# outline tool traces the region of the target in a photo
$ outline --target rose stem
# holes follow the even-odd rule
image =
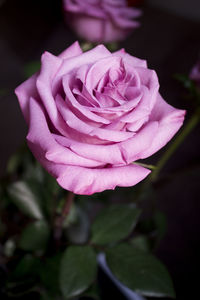
[[[189,134],[196,126],[198,123],[200,119],[200,108],[198,108],[194,114],[191,117],[183,128],[180,133],[170,145],[168,148],[161,157],[161,159],[159,160],[157,165],[155,169],[151,174],[150,179],[150,181],[155,182],[158,177],[161,170],[166,163],[179,146]]]
[[[57,217],[55,223],[55,228],[54,237],[55,239],[58,243],[59,245],[60,238],[61,240],[63,224],[67,215],[69,214],[71,206],[75,197],[75,194],[72,192],[68,192],[65,203],[60,216]]]

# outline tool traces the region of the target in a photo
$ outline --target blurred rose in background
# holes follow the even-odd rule
[[[200,88],[200,59],[192,69],[190,73],[190,79],[192,79]]]
[[[66,21],[76,33],[79,37],[87,41],[97,43],[106,43],[119,41],[125,39],[133,30],[139,26],[139,22],[136,20],[141,14],[141,10],[132,7],[128,7],[128,2],[124,0],[84,0],[86,1],[78,0],[64,0],[64,9],[66,16]]]

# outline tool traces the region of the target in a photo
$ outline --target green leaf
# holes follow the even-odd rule
[[[57,295],[60,293],[59,286],[59,276],[60,266],[61,256],[59,253],[58,255],[51,257],[45,260],[40,271],[40,274],[39,274],[41,281],[50,295]]]
[[[125,285],[134,291],[139,293],[145,296],[152,297],[175,297],[172,282],[168,273],[164,265],[153,256],[129,245],[125,244],[122,244],[115,247],[111,248],[106,251],[106,257],[108,265],[115,276]]]
[[[29,278],[32,276],[36,276],[40,267],[40,263],[39,259],[29,254],[26,254],[17,265],[14,271],[12,272],[11,277],[17,279],[15,278],[20,279],[24,277],[28,277]]]
[[[66,251],[63,256],[61,263],[60,276],[60,287],[64,297],[68,298],[77,296],[79,295],[89,288],[89,287],[95,279],[96,275],[97,268],[96,255],[93,249],[89,246],[70,246]]]
[[[132,205],[123,205],[119,204],[117,205],[113,205],[107,208],[103,209],[97,217],[92,226],[92,237],[91,242],[98,245],[116,242],[128,236],[131,232],[135,226],[138,220],[141,211]]]
[[[21,238],[19,242],[19,247],[24,250],[29,251],[34,251],[41,250],[45,249],[50,233],[50,231],[48,225],[45,221],[41,220],[39,221],[37,221],[28,225],[22,233]]]
[[[8,187],[8,193],[10,197],[10,198],[15,204],[22,212],[30,217],[37,219],[41,219],[44,217],[43,216],[40,205],[39,204],[39,200],[36,194],[34,194],[30,187],[27,183],[22,181],[19,181],[12,184]]]

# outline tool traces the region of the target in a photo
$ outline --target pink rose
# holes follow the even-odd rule
[[[76,33],[82,38],[90,42],[105,43],[122,40],[126,38],[128,34],[132,32],[133,29],[138,27],[139,23],[137,21],[133,20],[141,15],[141,10],[128,7],[126,0],[64,0],[64,10],[66,13],[66,19],[69,24]]]
[[[145,61],[139,59],[129,55],[123,50],[111,54],[102,44],[84,54],[76,42],[57,57],[47,52],[42,55],[41,70],[19,86],[16,91],[22,111],[29,127],[27,139],[30,149],[43,166],[56,178],[58,183],[64,188],[78,194],[91,194],[108,189],[113,189],[117,186],[133,186],[146,177],[150,171],[133,163],[137,160],[146,158],[156,152],[170,140],[181,126],[183,122],[185,111],[176,109],[165,102],[159,94],[159,83],[155,71],[148,69]]]
[[[195,82],[198,87],[200,87],[200,60],[192,69],[190,73],[190,77],[189,75],[190,79],[191,79]]]

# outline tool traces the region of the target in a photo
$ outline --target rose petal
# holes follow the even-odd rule
[[[111,43],[113,41],[117,42],[125,39],[126,37],[132,30],[124,30],[120,28],[120,30],[119,31],[119,27],[116,26],[113,21],[109,19],[104,21],[104,25],[103,29],[104,29],[103,33],[103,37],[102,38],[99,42],[106,43]]]
[[[147,121],[148,123],[149,118],[148,115],[140,119],[135,121],[136,122],[133,122],[126,124],[127,131],[128,130],[136,133]]]
[[[83,53],[78,41],[75,42],[69,47],[58,56],[59,58],[63,59],[67,59],[72,57],[77,56]]]
[[[125,6],[127,4],[126,1],[127,0],[106,0],[106,3],[117,7]]]
[[[105,21],[103,18],[97,18],[86,14],[84,15],[81,14],[77,15],[69,15],[69,19],[67,19],[67,21],[79,37],[87,41],[89,41],[93,43],[101,43],[104,39],[103,32],[102,28]]]
[[[56,102],[58,110],[67,124],[68,124],[68,126],[76,130],[81,133],[86,134],[93,137],[97,137],[102,140],[106,140],[112,142],[118,142],[123,141],[133,136],[133,132],[117,131],[104,129],[91,126],[80,119],[76,117],[76,115],[71,111],[69,109],[66,104],[59,95],[56,98]]]
[[[55,139],[62,145],[66,147],[68,147],[74,152],[83,157],[87,157],[89,159],[101,162],[103,164],[125,164],[125,162],[122,156],[122,154],[118,142],[117,144],[109,145],[99,145],[84,143],[60,136],[56,135],[54,135]]]
[[[39,95],[42,102],[49,117],[56,129],[64,135],[66,135],[66,126],[59,114],[56,107],[54,98],[52,94],[52,80],[56,73],[60,67],[62,62],[61,58],[59,58],[47,52],[45,52],[42,56],[42,58],[41,63],[42,61],[41,70],[39,76],[37,77],[36,84]]]
[[[158,122],[150,122],[133,137],[132,138],[120,143],[116,143],[111,145],[96,145],[83,143],[66,138],[56,135],[54,136],[56,140],[64,146],[69,148],[80,156],[93,160],[98,161],[105,164],[120,165],[128,164],[141,158],[141,154],[145,150],[151,146],[154,137],[157,132],[158,126]]]
[[[52,88],[54,89],[54,85],[57,85],[58,83],[64,75],[69,74],[72,70],[74,73],[76,69],[77,71],[81,66],[86,65],[91,65],[93,64],[100,59],[110,56],[111,56],[111,53],[107,50],[105,46],[101,45],[99,45],[94,48],[93,49],[83,53],[80,55],[64,60],[61,67],[58,71],[54,80],[52,84]]]
[[[159,87],[159,83],[157,75],[155,71],[153,70],[139,67],[135,67],[135,71],[137,71],[139,77],[141,82],[141,85],[145,86],[147,88],[155,94],[157,94]],[[152,108],[155,102],[153,101],[154,102],[150,102],[151,104],[151,106]],[[155,96],[154,98],[156,99]]]
[[[20,85],[15,89],[15,94],[17,95],[21,109],[23,113],[25,119],[28,124],[29,121],[29,102],[31,97],[36,98],[38,98],[38,93],[36,87],[36,81],[38,74],[38,72],[31,77]]]
[[[96,8],[95,3],[96,5],[98,4],[97,0],[95,1],[84,1],[83,3],[83,0],[79,1],[65,0],[64,5],[64,9],[68,12],[74,13],[76,14],[83,14],[91,16],[98,18],[103,18],[103,20],[106,16],[105,12],[101,9],[100,10],[98,5]],[[80,18],[78,17],[80,16],[76,15],[76,18]]]
[[[120,147],[123,154],[123,157],[127,164],[129,164],[129,163],[137,160],[140,159],[143,152],[144,151],[150,147],[154,139],[154,137],[157,133],[158,129],[158,122],[149,122],[140,130],[134,135],[134,137],[122,143],[121,143]]]
[[[30,101],[30,121],[29,132],[26,139],[30,142],[30,145],[34,145],[34,152],[37,158],[42,154],[49,160],[55,163],[69,164],[87,167],[96,167],[100,165],[99,163],[89,159],[81,157],[76,154],[69,149],[61,146],[57,143],[52,134],[49,130],[45,116],[43,111],[41,107],[35,99],[31,98]]]
[[[141,94],[140,101],[136,101],[137,106],[133,106],[134,109],[131,109],[119,119],[121,120],[119,121],[129,123],[131,124],[136,122],[149,116],[151,112],[152,107],[152,103],[156,102],[155,101],[153,97],[155,97],[154,90],[151,94],[150,92],[147,88],[143,86],[141,89]],[[131,101],[134,103],[134,102],[135,99]]]
[[[133,100],[128,101],[124,101],[124,104],[118,106],[110,107],[88,107],[89,110],[97,113],[101,113],[104,114],[109,113],[113,114],[115,113],[119,113],[119,115],[122,115],[124,113],[128,113],[126,112],[132,111],[133,108],[137,107],[138,103],[141,101],[142,95],[141,91],[138,89],[134,89],[135,97]]]
[[[142,15],[142,11],[141,10],[128,7],[123,7],[123,6],[119,8],[119,7],[116,8],[106,3],[103,6],[106,11],[107,12],[114,23],[115,25],[121,29],[131,29],[136,27],[139,26],[139,22],[136,22],[132,20],[132,18],[136,18]]]
[[[99,60],[95,63],[92,65],[87,74],[86,79],[85,85],[86,85],[89,92],[92,93],[93,89],[95,89],[98,83],[105,74],[106,73],[111,69],[120,70],[121,58],[113,56],[111,60],[110,57],[107,57]]]
[[[143,14],[141,9],[128,7],[124,7],[123,10],[120,11],[120,15],[123,15],[125,19],[126,17],[129,18],[135,18],[139,17]]]
[[[123,58],[123,59],[127,64],[128,65],[135,67],[138,67],[147,68],[147,63],[146,61],[135,57],[130,55],[127,53],[126,53],[124,49],[120,49],[122,50],[119,50],[115,52],[113,52],[113,55],[118,56]]]
[[[113,189],[117,186],[132,186],[136,184],[145,178],[151,171],[136,165],[129,165],[122,167],[111,167],[99,169],[93,169],[78,167],[74,167],[72,166],[66,167],[66,171],[57,178],[58,183],[65,189],[69,190],[77,194],[86,195],[90,195],[97,192],[101,192],[108,189]]]
[[[57,164],[46,159],[45,155],[45,151],[43,150],[39,144],[35,144],[35,143],[28,140],[27,141],[28,145],[35,157],[40,163],[52,176],[56,178],[60,176],[59,175],[64,173],[66,169],[66,165],[62,164]]]
[[[66,102],[72,106],[72,110],[73,112],[75,108],[77,110],[84,115],[89,119],[95,122],[101,123],[104,124],[109,124],[110,122],[110,121],[92,112],[89,108],[84,106],[79,103],[72,93],[69,86],[70,76],[68,75],[65,76],[63,76],[63,85],[66,97]]]
[[[156,152],[160,149],[167,144],[167,143],[176,133],[182,125],[184,120],[184,117],[186,112],[184,110],[180,110],[173,107],[165,102],[160,95],[158,95],[156,103],[152,111],[150,118],[151,121],[158,121],[158,129],[157,134],[155,134],[152,144],[147,150],[142,153],[141,158],[145,158],[148,157]]]

